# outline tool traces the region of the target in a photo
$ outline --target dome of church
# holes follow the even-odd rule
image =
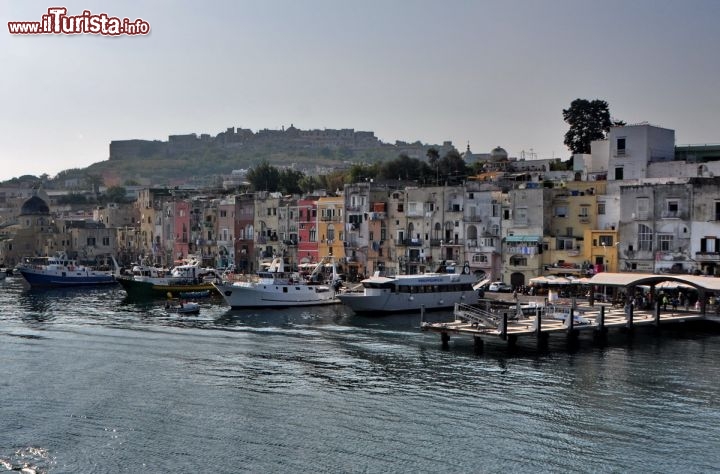
[[[506,160],[508,156],[506,150],[499,146],[498,146],[491,151],[490,156],[492,161],[497,161]]]
[[[29,199],[22,205],[20,215],[49,215],[50,211],[48,206],[46,202],[42,199],[37,196],[34,196]]]

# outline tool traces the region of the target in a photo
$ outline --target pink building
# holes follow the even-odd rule
[[[319,262],[317,228],[318,228],[317,219],[317,202],[316,198],[311,197],[304,199],[298,200],[298,259],[299,263],[315,263]]]

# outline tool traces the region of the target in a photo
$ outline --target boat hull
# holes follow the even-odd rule
[[[423,308],[427,311],[449,309],[454,307],[455,303],[474,304],[478,303],[478,294],[472,291],[452,292],[418,294],[396,293],[389,291],[385,293],[376,295],[366,295],[362,293],[349,293],[337,295],[339,300],[345,305],[349,307],[356,313],[373,313],[418,312]]]
[[[63,287],[84,286],[107,285],[118,283],[115,276],[110,273],[96,272],[92,271],[72,272],[44,272],[41,270],[20,269],[21,274],[31,287]]]
[[[224,283],[213,285],[232,309],[257,308],[276,308],[336,304],[340,303],[332,289],[321,285],[278,285],[260,285],[249,283]]]
[[[171,297],[181,297],[181,294],[185,293],[209,291],[214,294],[215,289],[211,283],[202,282],[185,284],[181,283],[174,284],[170,283],[161,284],[157,284],[147,281],[138,281],[131,278],[121,277],[117,279],[130,297],[167,297],[169,292]]]

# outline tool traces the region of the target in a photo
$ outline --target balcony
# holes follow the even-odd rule
[[[477,215],[472,215],[470,216],[465,216],[464,219],[467,222],[482,222],[481,216]]]
[[[395,241],[395,245],[398,246],[410,246],[417,247],[422,246],[422,240],[420,239],[398,239],[396,240]]]
[[[699,262],[720,262],[720,252],[695,252],[695,260]]]
[[[370,212],[368,216],[369,220],[373,221],[378,220],[383,220],[387,219],[387,213],[385,212]]]
[[[666,211],[662,211],[661,216],[662,219],[681,219],[682,217],[681,212],[676,210],[675,211],[665,210]]]
[[[342,216],[336,216],[338,215],[334,216],[321,216],[320,219],[321,221],[326,222],[340,222],[343,220]]]
[[[580,215],[579,217],[578,215],[579,221],[582,224],[589,224],[591,223],[591,219],[590,216],[584,215]]]
[[[440,247],[442,243],[442,239],[430,239],[430,246],[433,247]]]

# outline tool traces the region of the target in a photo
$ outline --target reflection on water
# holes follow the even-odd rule
[[[200,300],[201,314],[190,317],[167,313],[163,300],[128,301],[122,288],[35,291],[23,288],[19,281],[8,281],[0,289],[0,358],[3,362],[0,411],[0,472],[30,467],[38,472],[364,472],[431,471],[686,472],[712,472],[720,462],[720,386],[720,332],[703,326],[654,333],[650,331],[611,332],[604,345],[582,335],[575,352],[568,352],[565,338],[552,336],[546,350],[538,351],[532,338],[520,339],[514,353],[499,339],[486,339],[485,354],[475,355],[472,338],[452,337],[448,351],[442,351],[439,335],[420,332],[420,313],[378,317],[358,315],[340,305],[270,310],[230,310],[222,303]],[[448,320],[452,313],[426,313],[425,320]]]

